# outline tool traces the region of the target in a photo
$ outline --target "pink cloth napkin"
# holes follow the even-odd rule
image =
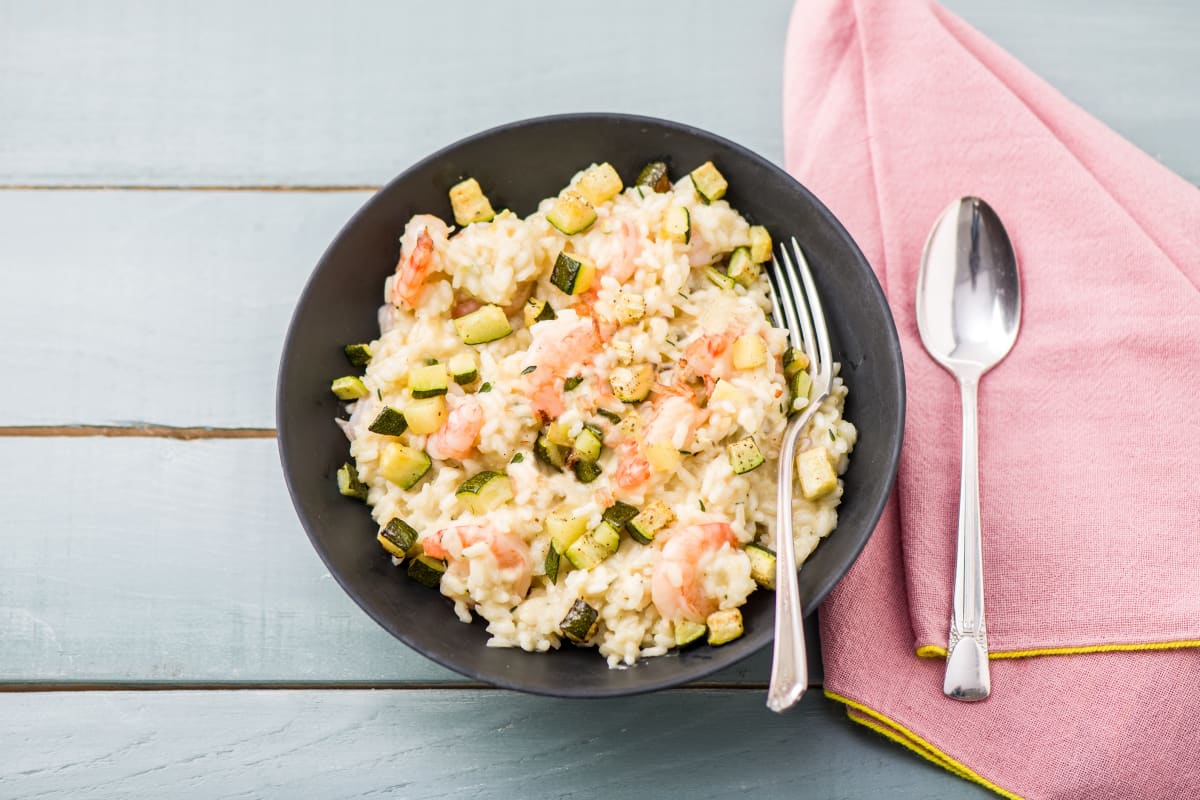
[[[827,693],[849,704],[851,717],[1010,797],[1200,797],[1200,552],[1200,192],[1083,112],[962,21],[928,0],[798,0],[791,19],[784,82],[786,162],[790,171],[823,199],[856,238],[887,292],[901,338],[908,386],[906,439],[895,493],[872,542],[821,610]],[[953,574],[958,495],[960,415],[957,385],[922,349],[915,321],[914,292],[924,240],[937,216],[956,196],[978,194],[993,206],[1009,229],[1020,262],[1024,301],[1021,333],[1010,356],[983,379],[980,390],[981,498],[993,696],[972,706],[942,697],[942,658],[946,644]]]

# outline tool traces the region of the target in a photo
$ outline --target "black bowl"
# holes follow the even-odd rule
[[[332,379],[350,371],[341,349],[344,343],[375,339],[383,283],[398,259],[398,237],[410,215],[426,212],[452,219],[446,190],[465,176],[477,177],[495,206],[526,215],[588,163],[610,161],[628,182],[647,160],[665,159],[676,176],[711,159],[729,182],[728,201],[754,223],[766,225],[778,240],[794,234],[805,249],[826,308],[834,348],[850,391],[844,415],[859,428],[859,441],[850,462],[837,530],[816,549],[801,571],[800,591],[806,613],[811,612],[852,565],[879,519],[897,469],[904,417],[904,392],[900,348],[890,312],[872,270],[847,232],[814,196],[778,167],[743,147],[699,129],[656,119],[614,114],[574,114],[533,119],[502,126],[462,140],[414,165],[374,195],[349,221],[321,258],[299,300],[284,345],[278,383],[277,412],[278,438],[284,471],[295,507],[315,549],[344,590],[379,624],[414,650],[459,673],[502,687],[540,694],[576,697],[617,696],[660,689],[705,677],[754,653],[773,639],[773,593],[757,591],[744,609],[746,634],[718,649],[705,646],[642,661],[628,669],[610,669],[594,648],[565,647],[545,655],[483,646],[488,636],[481,623],[465,625],[455,621],[448,599],[406,578],[373,539],[376,529],[366,507],[337,493],[335,471],[348,457],[348,443],[333,421],[339,408],[328,387]]]

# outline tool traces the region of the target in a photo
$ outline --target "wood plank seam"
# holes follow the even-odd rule
[[[124,437],[161,438],[183,440],[219,439],[266,439],[275,438],[276,430],[272,428],[239,428],[181,427],[138,423],[125,426],[91,425],[57,426],[0,426],[0,437]]]

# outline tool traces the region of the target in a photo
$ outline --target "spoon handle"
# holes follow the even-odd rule
[[[954,591],[948,643],[944,693],[954,699],[968,701],[984,700],[990,693],[990,678],[984,609],[984,587],[979,495],[977,401],[978,376],[964,376],[960,378],[962,414],[962,443],[960,499]]]

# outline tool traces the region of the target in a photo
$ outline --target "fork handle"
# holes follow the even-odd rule
[[[990,677],[984,606],[984,585],[979,492],[977,402],[978,376],[960,376],[962,407],[962,444],[960,498],[953,602],[948,641],[944,693],[954,699],[968,701],[982,700],[990,695]]]
[[[780,451],[778,475],[776,548],[777,554],[774,642],[773,662],[768,691],[767,705],[773,711],[781,713],[793,707],[800,699],[807,687],[808,678],[806,649],[798,587],[798,575],[794,545],[791,499],[796,442],[808,414],[798,414],[786,427]]]

